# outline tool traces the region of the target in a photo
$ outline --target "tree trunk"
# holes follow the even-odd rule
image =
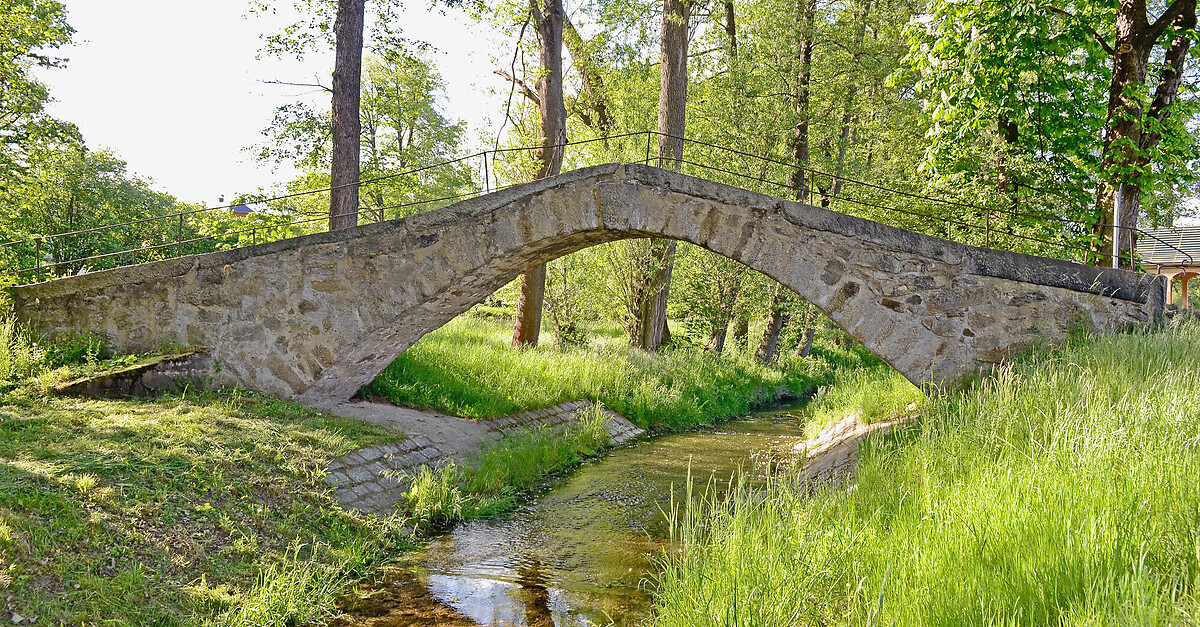
[[[686,128],[688,29],[691,6],[689,0],[664,0],[664,13],[662,29],[660,77],[658,167],[681,170]],[[657,351],[662,345],[672,273],[677,241],[654,241],[653,248],[656,254],[652,258],[657,265],[649,302],[639,308],[643,317],[639,325],[642,334],[638,339],[639,347],[648,351]]]
[[[540,106],[540,113],[543,139],[542,146],[536,155],[539,164],[538,179],[552,176],[560,173],[566,141],[566,115],[562,82],[562,46],[564,15],[561,0],[544,0],[544,6],[538,6],[543,0],[529,0],[538,31],[541,53],[541,74],[536,85]],[[544,264],[529,270],[520,277],[522,289],[517,309],[517,318],[512,341],[514,346],[536,346],[539,340],[547,270]]]
[[[778,342],[782,330],[788,322],[787,307],[789,299],[787,288],[777,284],[773,293],[766,326],[762,339],[755,353],[755,358],[765,365],[770,365],[775,362]]]
[[[743,310],[737,318],[737,323],[734,329],[734,335],[733,340],[736,345],[745,349],[747,345],[749,329],[749,316],[747,312]]]
[[[736,31],[736,23],[735,8],[732,0],[724,0],[724,24],[727,37],[729,41],[730,53],[730,58],[735,60],[738,55],[738,45]]]
[[[797,32],[796,62],[794,86],[794,100],[796,116],[796,122],[793,128],[792,147],[793,158],[795,165],[789,184],[795,191],[797,200],[801,202],[811,202],[810,189],[812,182],[808,174],[808,167],[810,150],[809,139],[810,111],[810,89],[814,43],[813,32],[815,28],[816,0],[797,0],[797,8],[800,27]]]
[[[1110,51],[1113,62],[1113,76],[1110,89],[1101,168],[1105,178],[1097,193],[1097,222],[1093,230],[1097,240],[1096,262],[1102,265],[1112,265],[1113,225],[1121,226],[1121,236],[1117,245],[1119,262],[1122,267],[1129,267],[1131,250],[1136,247],[1135,231],[1140,211],[1142,185],[1139,173],[1149,166],[1152,150],[1161,140],[1161,134],[1156,130],[1167,116],[1178,92],[1186,59],[1192,43],[1187,34],[1197,24],[1196,0],[1174,0],[1154,23],[1148,22],[1146,0],[1121,0],[1117,18],[1117,39]],[[1135,90],[1146,80],[1149,61],[1160,38],[1169,31],[1173,32],[1171,42],[1165,49],[1162,69],[1152,101],[1147,110]],[[1145,118],[1152,118],[1155,124],[1147,124]]]
[[[360,117],[361,75],[365,6],[365,0],[339,0],[334,29],[336,40],[335,64],[332,85],[332,153],[329,231],[358,226],[361,124]]]
[[[839,197],[844,183],[846,156],[853,124],[855,119],[854,112],[858,91],[858,85],[852,82],[848,87],[843,103],[843,111],[842,124],[838,139],[838,148],[834,173],[835,177],[830,190],[823,200],[822,205],[828,207],[831,200]],[[868,0],[864,3],[861,16],[857,24],[851,52],[852,62],[857,66],[860,62],[862,48],[867,29],[867,23],[872,6],[872,1]]]
[[[806,358],[810,355],[815,334],[816,323],[818,316],[814,307],[810,304],[806,312],[805,317],[806,326],[804,333],[803,340],[797,350],[797,355],[802,359]]]
[[[688,84],[687,66],[689,41],[690,0],[664,0],[664,11],[661,40],[660,93],[658,113],[658,161],[659,167],[677,170],[681,168],[686,128],[686,103]]]

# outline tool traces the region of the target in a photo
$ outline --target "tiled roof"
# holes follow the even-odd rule
[[[1191,264],[1200,264],[1200,226],[1194,227],[1166,227],[1150,230],[1149,236],[1139,236],[1137,249],[1143,263],[1159,265],[1188,264],[1190,259],[1183,253],[1191,254]]]

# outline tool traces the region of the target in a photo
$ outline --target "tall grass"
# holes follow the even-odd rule
[[[535,350],[517,350],[508,345],[512,329],[502,322],[462,317],[422,339],[386,369],[374,382],[364,388],[365,395],[385,398],[397,404],[434,408],[454,415],[482,419],[584,398],[599,401],[643,427],[669,429],[742,415],[757,405],[772,400],[775,389],[784,387],[801,394],[828,380],[832,366],[819,358],[796,362],[785,368],[768,368],[747,359],[716,357],[697,349],[668,350],[656,355],[628,348],[621,339],[593,337],[588,347],[540,347]]]
[[[763,495],[742,487],[720,501],[696,501],[682,523],[681,537],[658,582],[654,626],[699,625],[1195,625],[1200,617],[1200,327],[1189,325],[1154,334],[1135,334],[1091,339],[1005,367],[968,389],[925,405],[920,425],[869,443],[861,452],[856,488],[837,492],[777,483]]]
[[[814,434],[822,428],[840,420],[852,413],[858,414],[863,422],[868,423],[909,413],[909,407],[923,405],[927,398],[925,393],[889,366],[880,361],[860,368],[841,371],[832,383],[820,387],[807,408],[806,431]]]

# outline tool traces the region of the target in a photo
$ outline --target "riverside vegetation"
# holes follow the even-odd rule
[[[598,413],[560,437],[545,430],[526,431],[483,449],[469,465],[427,472],[413,479],[408,510],[385,520],[341,510],[324,482],[327,462],[356,448],[384,443],[398,437],[373,426],[312,411],[301,406],[235,390],[178,393],[156,399],[117,401],[58,398],[45,394],[48,386],[107,366],[128,364],[132,358],[106,358],[103,343],[89,337],[41,344],[8,320],[0,324],[0,586],[8,613],[45,624],[182,625],[296,625],[321,623],[351,582],[409,547],[412,526],[435,526],[504,509],[547,473],[560,472],[607,445],[607,435]],[[599,328],[592,346],[514,350],[499,340],[503,325],[473,320],[456,322],[426,338],[372,387],[391,390],[426,389],[428,396],[408,402],[480,416],[548,405],[570,398],[592,398],[629,413],[648,426],[671,430],[740,413],[781,385],[798,394],[832,381],[835,371],[871,362],[867,354],[819,339],[812,358],[777,370],[752,364],[748,358],[719,358],[685,347],[655,358],[608,342]],[[491,392],[492,397],[468,396],[457,405],[447,407],[462,380]],[[400,367],[416,367],[417,374],[394,376]],[[443,372],[431,368],[431,360],[441,360]]]
[[[853,488],[818,488],[779,480],[763,494],[743,485],[723,497],[696,498],[676,519],[677,535],[656,582],[655,627],[726,625],[1195,625],[1200,615],[1200,364],[1200,325],[1186,324],[1162,332],[1079,339],[1062,348],[1008,364],[965,390],[925,403],[918,424],[870,442],[862,449]]]

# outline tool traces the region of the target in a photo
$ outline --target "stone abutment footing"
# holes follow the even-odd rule
[[[343,507],[382,516],[391,513],[403,500],[409,477],[414,476],[424,467],[436,467],[453,460],[461,462],[478,450],[459,450],[424,435],[409,433],[407,438],[401,441],[356,450],[332,461],[326,471],[326,482],[334,488],[334,496]],[[566,403],[548,408],[518,413],[478,423],[487,429],[485,437],[477,444],[482,445],[488,437],[497,441],[520,430],[544,427],[559,431],[579,422],[580,418],[593,411],[594,403],[585,400]],[[610,442],[614,446],[622,445],[643,434],[643,430],[621,415],[603,408],[608,419],[607,424]]]

